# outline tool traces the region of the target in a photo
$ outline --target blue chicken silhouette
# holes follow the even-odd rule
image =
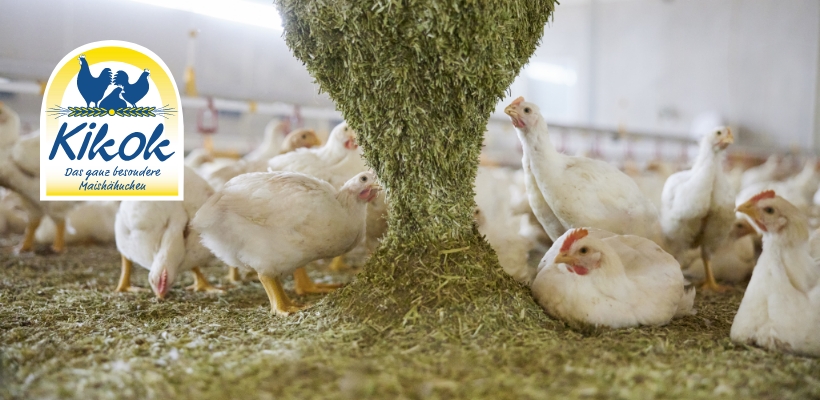
[[[136,103],[144,97],[147,93],[149,88],[148,78],[150,71],[145,68],[143,72],[134,84],[129,83],[129,78],[126,72],[121,70],[116,72],[113,78],[113,83],[121,87],[123,95],[123,99],[128,102],[130,107],[136,107]]]
[[[99,103],[99,107],[107,109],[116,109],[123,108],[127,107],[126,101],[122,97],[123,91],[122,87],[118,86],[107,96]]]
[[[77,77],[77,86],[81,95],[86,102],[86,107],[90,107],[93,102],[95,106],[99,106],[100,101],[113,78],[110,68],[104,68],[96,78],[91,74],[88,63],[85,58],[85,54],[81,54],[78,59],[81,67]]]

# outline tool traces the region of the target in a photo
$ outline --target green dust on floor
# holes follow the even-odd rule
[[[369,323],[351,324],[334,317],[323,318],[320,306],[287,318],[271,316],[265,290],[256,282],[231,288],[223,296],[185,292],[182,287],[192,282],[190,275],[182,278],[166,301],[158,301],[149,293],[113,294],[119,272],[119,256],[113,246],[72,248],[63,256],[45,254],[16,256],[7,245],[0,250],[0,396],[7,398],[313,398],[643,398],[689,397],[820,398],[820,360],[778,354],[732,343],[728,338],[732,319],[743,294],[740,288],[729,294],[698,296],[697,315],[677,320],[664,327],[578,332],[542,315],[510,316],[529,319],[518,332],[488,332],[490,328],[466,326],[454,336],[443,337],[434,327],[423,328],[410,324],[388,329]],[[225,284],[226,267],[216,263],[203,269],[212,282]],[[351,274],[330,274],[318,269],[310,272],[315,279],[349,281]],[[133,277],[134,284],[146,287],[147,271],[140,269]],[[315,304],[320,295],[300,300]]]

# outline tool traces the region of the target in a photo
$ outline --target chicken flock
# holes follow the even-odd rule
[[[774,156],[758,167],[725,169],[727,150],[735,140],[730,128],[717,127],[700,137],[698,154],[690,168],[682,171],[670,163],[655,161],[643,171],[633,167],[622,170],[599,159],[561,154],[553,145],[548,128],[538,106],[519,97],[505,108],[523,148],[522,169],[480,167],[476,181],[475,225],[497,251],[502,268],[516,280],[530,287],[535,300],[550,316],[574,324],[617,328],[666,324],[673,318],[694,314],[696,292],[733,290],[721,283],[749,282],[731,329],[731,340],[779,351],[820,357],[820,231],[815,231],[820,198],[820,163],[810,159],[798,173],[784,171],[784,160]],[[122,257],[118,292],[149,291],[130,284],[133,263],[148,270],[149,287],[159,299],[167,296],[182,273],[191,272],[195,283],[186,289],[219,294],[226,289],[212,286],[199,268],[217,258],[229,267],[229,281],[237,284],[253,273],[264,286],[273,314],[288,315],[304,308],[284,292],[282,278],[292,274],[296,295],[330,292],[341,285],[314,282],[304,268],[316,260],[325,260],[335,269],[346,268],[344,260],[371,253],[386,230],[387,197],[363,161],[354,130],[344,122],[334,127],[323,145],[314,131],[299,128],[284,136],[281,127],[269,125],[261,146],[240,160],[213,159],[207,152],[194,151],[186,158],[184,202],[40,202],[39,197],[39,133],[20,136],[20,122],[15,112],[0,102],[0,232],[24,233],[18,252],[31,252],[36,243],[51,243],[53,252],[63,252],[68,244],[91,242],[115,243]],[[102,100],[95,94],[85,100],[94,103]]]

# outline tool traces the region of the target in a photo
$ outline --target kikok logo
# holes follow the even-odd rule
[[[163,61],[148,49],[131,43],[119,41],[103,41],[81,46],[65,56],[52,73],[46,88],[41,115],[40,155],[41,159],[41,200],[87,200],[91,197],[102,200],[183,200],[183,123],[178,90],[172,75]]]

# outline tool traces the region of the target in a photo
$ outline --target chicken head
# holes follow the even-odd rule
[[[286,136],[282,145],[282,153],[288,152],[300,148],[309,148],[321,145],[321,142],[313,129],[297,129],[291,132]]]
[[[346,191],[357,196],[358,199],[363,202],[369,202],[375,199],[378,195],[381,188],[377,181],[375,174],[372,172],[369,171],[360,173],[347,181],[340,191]]]
[[[568,235],[564,241],[560,250],[554,261],[557,264],[566,264],[570,271],[578,275],[586,275],[591,271],[600,267],[602,254],[595,244],[596,239],[588,236],[588,231],[582,228],[578,228]]]
[[[736,211],[745,214],[752,221],[754,225],[764,233],[779,233],[786,229],[793,227],[792,231],[797,235],[808,237],[808,228],[806,219],[798,209],[786,200],[779,196],[772,190],[767,190],[756,195],[746,202],[737,207]]]
[[[532,128],[544,123],[543,118],[537,105],[525,101],[523,97],[519,97],[503,110],[511,119],[515,127],[525,132],[529,131]]]
[[[705,135],[702,140],[708,143],[715,152],[718,152],[724,150],[731,144],[734,142],[734,137],[732,133],[730,128],[726,127],[719,127],[712,131],[711,131]]]
[[[329,135],[328,142],[334,142],[341,145],[348,150],[355,150],[359,147],[356,142],[356,133],[353,129],[348,126],[346,122],[342,122],[333,129]]]

